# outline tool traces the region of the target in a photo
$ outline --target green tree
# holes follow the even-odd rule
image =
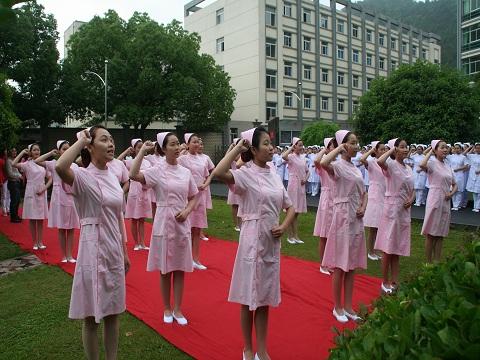
[[[361,135],[363,140],[368,141],[380,139],[385,140],[400,136],[410,142],[425,143],[433,139],[438,138],[451,142],[458,141],[470,141],[477,138],[480,134],[480,93],[477,85],[471,86],[468,79],[455,70],[442,68],[436,65],[421,61],[417,61],[414,65],[403,65],[388,78],[378,78],[372,82],[370,90],[360,98],[360,106],[352,121],[353,126],[356,132]]]
[[[7,78],[13,80],[16,84],[13,96],[13,101],[15,112],[25,125],[38,125],[44,130],[53,122],[63,122],[64,120],[58,98],[58,80],[60,67],[57,62],[59,56],[56,46],[58,35],[56,28],[56,21],[52,15],[45,14],[44,8],[35,1],[29,1],[23,6],[13,10],[16,16],[16,21],[3,23],[0,24],[0,71],[6,74]]]
[[[338,124],[324,120],[320,120],[305,128],[304,129],[301,134],[301,138],[305,146],[318,145],[323,145],[323,140],[328,137],[334,137],[335,132],[340,129]]]
[[[18,141],[17,132],[20,127],[20,120],[16,116],[13,110],[12,97],[12,90],[6,82],[6,76],[0,73],[0,143],[1,149],[9,148],[14,145]]]
[[[82,27],[80,31],[73,36],[69,44],[71,49],[63,64],[62,90],[65,105],[68,111],[78,117],[84,117],[88,110],[103,114],[103,85],[97,80],[81,81],[81,74],[88,69],[102,74],[104,60],[109,59],[109,115],[114,117],[116,123],[126,127],[145,129],[153,121],[171,122],[175,120],[191,131],[219,130],[228,122],[233,111],[234,90],[229,86],[229,76],[216,66],[212,57],[198,54],[200,46],[200,40],[197,34],[191,34],[184,30],[177,20],[165,26],[161,25],[149,18],[147,14],[135,13],[127,22],[121,19],[116,12],[110,10],[103,18],[96,17]]]
[[[25,2],[24,0],[0,0],[0,23],[5,22],[14,21],[15,19],[15,13],[13,9],[12,8],[13,6],[20,3]]]

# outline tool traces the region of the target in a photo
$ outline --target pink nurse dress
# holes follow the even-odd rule
[[[449,230],[451,213],[450,204],[450,200],[446,200],[445,197],[450,191],[455,182],[454,174],[451,168],[446,162],[442,162],[433,157],[427,164],[428,169],[427,174],[429,185],[429,190],[427,198],[424,221],[421,234],[442,237],[447,237]]]
[[[354,164],[343,159],[340,159],[331,163],[334,171],[334,177],[335,185],[333,199],[333,208],[332,223],[328,232],[325,252],[322,263],[322,267],[333,268],[339,268],[346,272],[360,268],[365,269],[367,264],[363,219],[356,216],[356,213],[362,203],[362,197],[365,191],[362,173]]]
[[[289,198],[290,198],[295,209],[295,213],[307,213],[306,193],[305,184],[301,185],[301,181],[307,181],[309,174],[307,164],[305,158],[299,155],[295,154],[288,154],[288,160],[289,178],[287,190]]]
[[[48,215],[48,228],[69,229],[76,229],[80,228],[79,220],[72,193],[68,186],[62,186],[62,181],[55,169],[56,160],[45,161],[45,167],[49,173],[53,175],[53,183],[50,204]],[[79,166],[73,163],[70,168],[76,168]]]
[[[333,196],[335,183],[333,179],[324,168],[316,169],[316,170],[320,177],[321,181],[321,190],[318,208],[317,209],[316,218],[314,227],[314,231],[313,235],[323,238],[327,238],[327,235],[330,228],[333,214]]]
[[[123,207],[123,192],[117,179],[109,168],[102,170],[98,169],[92,163],[86,168],[73,168],[74,174],[74,181],[71,190],[74,197],[81,224],[78,255],[73,281],[69,315],[73,319],[82,319],[93,316],[98,324],[105,316],[122,313],[125,309],[125,274],[123,244],[124,239],[122,205]]]
[[[240,197],[240,208],[243,210],[239,244],[234,265],[228,301],[234,302],[249,306],[250,311],[262,306],[278,306],[281,300],[280,287],[280,239],[273,237],[271,230],[279,224],[279,216],[282,209],[289,208],[292,204],[284,187],[277,174],[268,167],[263,169],[252,162],[250,166],[245,166],[232,172],[235,183],[232,188]]]
[[[137,219],[152,218],[151,196],[147,188],[139,182],[131,180],[127,200],[125,215],[125,219]],[[140,167],[140,170],[147,170],[150,166],[150,162],[143,160]],[[129,171],[134,160],[126,160],[125,165]]]
[[[405,208],[404,203],[410,199],[414,190],[414,177],[412,169],[408,165],[400,164],[397,160],[388,159],[387,164],[387,170],[383,170],[386,180],[386,193],[385,193],[383,210],[379,224],[375,245],[375,249],[382,251],[388,254],[403,256],[410,256],[411,230],[411,208]]]
[[[125,182],[129,181],[129,176],[128,171],[123,161],[116,159],[114,159],[107,163],[107,165],[111,170],[113,173],[117,178],[119,183],[122,184],[127,183]]]
[[[209,175],[209,173],[206,161],[199,155],[193,155],[189,153],[178,158],[178,163],[182,166],[190,170],[197,185],[197,187],[204,183]],[[206,210],[207,202],[206,197],[208,193],[204,190],[199,192],[197,195],[197,203],[194,209],[189,216],[191,227],[203,229],[208,227]]]
[[[206,165],[209,172],[209,173],[214,170],[215,166],[209,156],[205,154],[199,154],[200,157],[203,158],[207,165]],[[206,203],[206,207],[207,209],[211,209],[213,208],[212,204],[211,193],[210,185],[205,189],[206,193],[206,197],[205,195]]]
[[[235,194],[234,190],[233,190],[229,188],[228,192],[227,203],[229,205],[238,205],[240,201],[239,198],[240,197],[236,194]],[[231,165],[231,170],[234,171],[237,169],[236,163],[234,160]]]
[[[45,168],[36,164],[32,159],[16,165],[22,173],[25,174],[27,181],[24,198],[22,217],[23,219],[42,220],[47,218],[48,216],[47,191],[40,195],[36,193],[45,186],[45,177],[47,176],[47,172]]]
[[[191,225],[188,217],[185,222],[178,222],[174,217],[187,206],[188,198],[194,197],[198,192],[198,188],[190,171],[179,165],[173,165],[163,162],[163,163],[143,171],[147,187],[153,189],[156,196],[156,203],[157,209],[153,223],[152,235],[147,264],[147,271],[159,271],[164,274],[174,271],[180,271],[189,272],[193,271],[193,265],[191,242]]]
[[[368,176],[369,180],[368,197],[368,201],[363,221],[364,222],[364,226],[372,228],[377,228],[382,214],[386,188],[385,177],[379,165],[374,157],[370,157],[367,159],[368,163]]]
[[[144,158],[149,161],[149,162],[152,167],[160,164],[164,162],[165,160],[165,158],[159,155],[155,154],[151,154],[144,157]],[[156,201],[156,196],[153,190],[154,189],[149,189],[149,193],[151,202],[152,203],[154,204]]]

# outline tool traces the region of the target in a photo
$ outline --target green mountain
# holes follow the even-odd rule
[[[456,58],[457,54],[456,41],[456,22],[457,0],[425,0],[425,2],[410,0],[364,0],[362,1],[357,1],[357,3],[395,19],[400,20],[404,23],[411,25],[423,30],[437,34],[441,37],[442,55],[441,63],[456,68]]]

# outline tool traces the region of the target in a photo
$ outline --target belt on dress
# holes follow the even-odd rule
[[[97,225],[101,223],[100,218],[96,217],[88,217],[80,219],[80,225],[84,226],[85,225]]]
[[[156,202],[156,206],[157,208],[166,207],[172,207],[175,205],[171,204],[167,203],[169,202]]]
[[[258,220],[259,220],[265,217],[260,214],[255,214],[256,213],[252,214],[245,214],[241,217],[243,221]]]

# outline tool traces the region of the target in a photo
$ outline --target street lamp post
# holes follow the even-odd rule
[[[105,125],[103,126],[107,127],[108,111],[107,105],[108,91],[108,60],[105,60],[104,77],[103,79],[98,73],[88,70],[84,72],[84,74],[89,75],[93,75],[97,76],[102,83],[104,87],[104,121]],[[85,78],[82,74],[82,79],[85,80]]]

